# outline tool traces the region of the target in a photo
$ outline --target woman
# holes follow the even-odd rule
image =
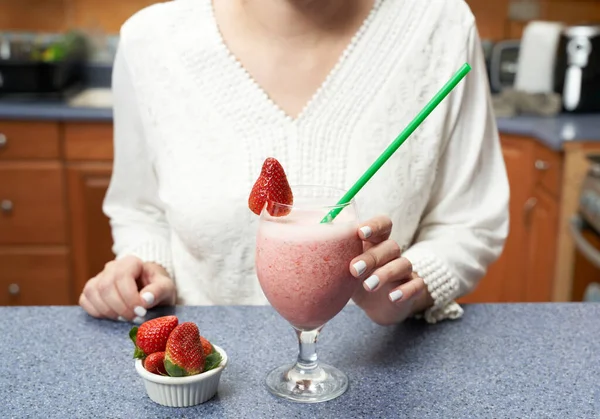
[[[255,274],[253,262],[256,216],[247,208],[247,197],[266,157],[273,156],[283,164],[291,184],[322,184],[347,189],[463,63],[468,61],[474,69],[356,197],[364,223],[359,230],[366,252],[351,262],[350,273],[365,283],[352,298],[377,324],[390,325],[420,314],[431,323],[463,314],[455,299],[470,292],[501,252],[508,229],[508,185],[492,109],[482,53],[473,15],[463,0],[181,0],[149,7],[132,17],[123,27],[114,69],[115,168],[104,208],[111,221],[116,259],[85,286],[79,303],[91,316],[142,322],[148,308],[161,304],[266,304]]]

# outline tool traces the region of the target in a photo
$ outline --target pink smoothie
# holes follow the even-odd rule
[[[262,288],[271,305],[287,320],[295,327],[302,330],[313,330],[323,325],[339,313],[349,300],[359,283],[349,272],[350,261],[362,252],[362,243],[357,233],[357,224],[350,208],[343,210],[332,224],[319,224],[324,212],[293,211],[289,216],[279,218],[275,221],[261,220],[257,239],[256,258],[256,270]]]

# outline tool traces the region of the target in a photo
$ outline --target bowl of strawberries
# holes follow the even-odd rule
[[[138,327],[133,327],[129,335],[135,346],[134,353],[136,371],[142,377],[147,394],[151,400],[164,406],[175,407],[188,407],[203,403],[214,397],[218,390],[221,374],[228,362],[227,355],[223,349],[213,344],[200,334],[198,326],[192,322],[180,322],[176,315],[155,318],[145,322]]]

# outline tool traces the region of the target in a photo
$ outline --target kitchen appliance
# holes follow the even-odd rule
[[[74,33],[63,35],[54,35],[40,38],[12,33],[0,33],[0,95],[47,94],[59,94],[80,81],[81,77],[81,64],[85,58],[86,46],[84,38]]]
[[[570,230],[576,249],[576,253],[573,280],[572,299],[580,302],[587,295],[593,294],[593,290],[600,288],[600,155],[588,157],[591,165],[581,188],[578,213],[573,216],[571,220]]]
[[[555,74],[555,91],[562,94],[564,111],[573,113],[592,112],[600,112],[600,23],[571,26],[564,29],[561,35],[558,47]]]
[[[500,93],[505,89],[514,87],[520,48],[520,40],[508,40],[495,43],[491,49],[489,60],[489,71],[490,86],[492,93]]]
[[[536,21],[532,21],[526,25],[522,34],[514,88],[518,91],[534,94],[554,93],[554,77],[557,55],[556,53],[564,25],[558,22]]]

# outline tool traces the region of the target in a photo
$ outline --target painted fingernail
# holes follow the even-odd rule
[[[122,316],[118,316],[118,319],[117,320],[121,322],[125,322],[128,320],[126,319]]]
[[[389,296],[392,302],[395,302],[399,300],[403,297],[403,292],[400,290],[395,290],[389,294]]]
[[[361,260],[359,260],[359,261],[354,264],[353,263],[353,268],[354,268],[358,276],[362,275],[366,270],[367,266],[365,262]]]
[[[140,317],[144,317],[146,315],[147,311],[144,307],[138,306],[137,305],[134,309],[134,313],[138,316]]]
[[[367,226],[364,226],[360,228],[360,230],[363,234],[365,239],[369,238],[372,234],[372,230],[371,227]]]
[[[375,275],[372,275],[364,281],[364,284],[367,289],[371,291],[376,287],[378,286],[380,282],[379,278]]]
[[[142,294],[141,297],[148,305],[152,305],[154,303],[155,299],[154,295],[153,294],[149,292],[146,292]]]
[[[142,317],[138,317],[140,316],[133,318],[133,323],[137,324],[141,324],[144,323],[145,319]]]

